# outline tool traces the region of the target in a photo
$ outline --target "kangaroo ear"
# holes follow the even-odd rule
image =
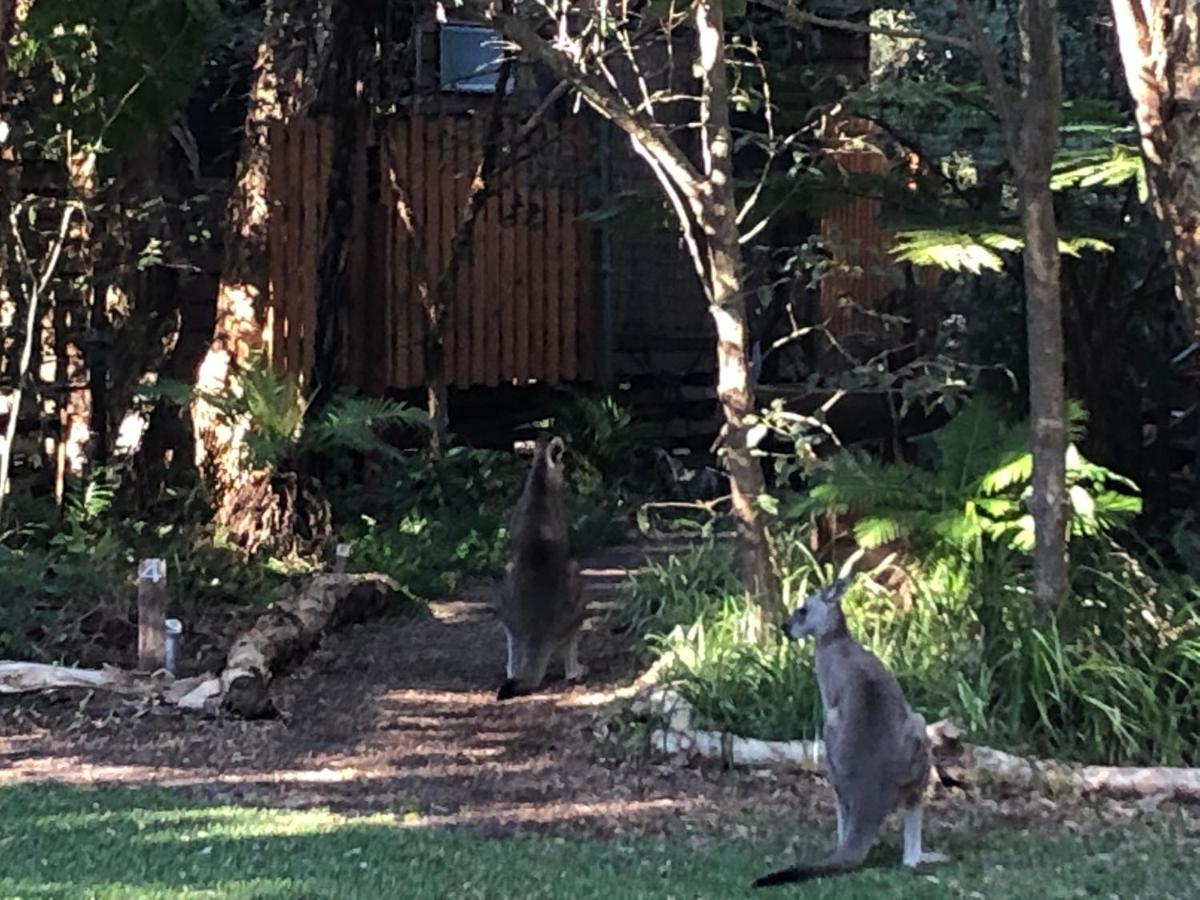
[[[562,439],[556,436],[549,443],[547,450],[548,455],[552,463],[557,464],[561,462],[565,452],[565,445]]]
[[[839,604],[842,598],[852,582],[852,577],[848,576],[839,579],[832,583],[826,590],[826,602],[832,604]]]

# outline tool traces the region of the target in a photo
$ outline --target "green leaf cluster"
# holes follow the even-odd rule
[[[945,425],[922,442],[926,465],[890,463],[851,453],[840,454],[815,471],[810,491],[790,504],[789,515],[804,518],[817,511],[851,512],[859,515],[853,530],[858,544],[872,549],[902,538],[921,555],[979,559],[985,541],[1024,551],[1033,546],[1033,519],[1026,509],[1032,473],[1028,423],[1009,423],[996,403],[983,395],[972,399]],[[1082,457],[1072,443],[1066,460],[1071,535],[1095,535],[1124,525],[1141,510],[1135,483]],[[1081,436],[1082,416],[1077,408],[1072,415],[1073,440]]]

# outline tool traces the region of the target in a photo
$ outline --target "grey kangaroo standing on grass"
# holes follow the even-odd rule
[[[507,633],[507,675],[496,696],[500,701],[531,692],[541,686],[552,654],[562,651],[568,681],[580,681],[588,672],[578,659],[578,643],[586,612],[578,566],[569,557],[568,527],[563,500],[565,446],[557,436],[548,442],[539,442],[526,483],[514,513],[511,536],[511,556],[498,604],[498,615]]]
[[[860,645],[850,634],[839,603],[851,580],[844,578],[814,593],[781,626],[786,636],[793,641],[810,635],[816,638],[815,667],[825,718],[823,738],[828,775],[836,793],[837,845],[831,855],[821,862],[787,868],[757,879],[756,888],[848,873],[860,868],[877,838],[885,816],[898,805],[903,805],[903,864],[911,868],[947,859],[939,854],[923,854],[921,843],[924,793],[931,770],[930,744],[924,718],[911,710],[896,679],[875,656]]]

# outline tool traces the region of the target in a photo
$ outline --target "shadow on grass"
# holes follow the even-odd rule
[[[407,827],[391,815],[346,818],[325,810],[299,811],[201,803],[160,789],[105,788],[92,790],[49,784],[0,789],[0,897],[87,898],[205,896],[227,898],[558,898],[747,897],[749,879],[793,857],[778,839],[765,846],[744,840],[698,844],[652,840],[569,840],[520,835],[491,841],[465,831]],[[872,858],[880,866],[842,879],[811,884],[802,889],[805,897],[1058,897],[1193,897],[1200,880],[1195,838],[1173,829],[1138,826],[1122,832],[1086,837],[1002,834],[942,836],[940,843],[959,860],[929,877],[915,877],[894,867],[898,848],[890,844]],[[759,896],[785,896],[798,891],[786,889]],[[817,846],[805,845],[800,854],[819,853]]]

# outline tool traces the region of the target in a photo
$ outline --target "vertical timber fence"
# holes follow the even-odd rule
[[[592,227],[581,218],[580,188],[589,166],[585,122],[548,123],[494,178],[495,186],[474,225],[470,249],[456,273],[445,328],[446,379],[457,388],[537,381],[556,383],[589,378],[592,370]],[[423,385],[425,320],[422,298],[442,276],[483,148],[482,121],[465,116],[413,116],[377,123],[377,140],[369,147],[366,134],[354,159],[352,177],[353,222],[348,245],[342,353],[350,381],[369,391],[403,390]],[[305,375],[314,365],[318,290],[317,276],[330,174],[331,122],[302,118],[274,126],[271,133],[269,273],[270,299],[265,321],[265,340],[276,369]]]

